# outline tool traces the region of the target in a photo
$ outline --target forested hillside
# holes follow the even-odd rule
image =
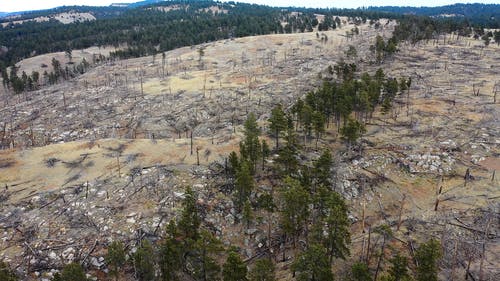
[[[51,10],[30,12],[22,15],[15,20],[29,19],[59,13],[73,11],[83,13],[89,12],[96,17],[96,21],[62,24],[56,21],[40,22],[28,21],[21,24],[11,24],[0,28],[0,46],[6,47],[0,55],[0,68],[11,65],[25,58],[45,53],[98,46],[127,44],[128,48],[115,55],[121,57],[136,57],[165,51],[180,47],[227,38],[254,35],[310,31],[319,24],[315,14],[325,15],[327,20],[318,28],[325,30],[334,29],[336,24],[332,16],[344,16],[377,19],[382,17],[396,19],[402,18],[400,14],[415,11],[408,8],[371,8],[363,10],[327,9],[285,9],[239,3],[235,4],[210,1],[171,1],[149,5],[147,0],[125,7],[63,7]],[[464,9],[466,18],[471,17],[469,22],[465,18],[447,19],[445,24],[462,25],[468,27],[476,22],[491,25],[498,23],[498,16],[486,23],[483,19],[487,10],[490,15],[498,15],[499,5],[474,5]],[[453,13],[454,7],[440,9],[432,8],[433,13]],[[431,14],[423,8],[414,13]],[[218,7],[215,10],[209,7]],[[434,23],[430,27],[438,25]]]
[[[368,10],[373,11],[388,12],[392,13],[420,15],[434,17],[465,19],[475,25],[480,25],[491,28],[500,28],[500,5],[496,4],[482,4],[476,3],[474,4],[457,4],[438,7],[400,7],[396,6],[376,7],[369,7]]]

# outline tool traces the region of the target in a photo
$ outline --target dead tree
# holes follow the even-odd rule
[[[470,168],[467,168],[466,172],[464,176],[464,187],[466,187],[467,182],[473,179],[473,177],[470,172]]]
[[[441,185],[442,183],[442,177],[441,177],[438,183],[438,188],[439,188],[438,190],[436,199],[435,204],[434,211],[437,211],[439,203],[440,203],[440,194],[441,196],[443,186]]]
[[[404,208],[405,200],[406,198],[406,194],[404,194],[400,204],[399,214],[398,218],[398,222],[397,226],[396,231],[399,231],[400,227],[402,223],[402,216]],[[364,215],[364,212],[363,213]],[[364,217],[363,218],[364,220]],[[364,230],[363,231],[364,233]]]
[[[190,154],[193,155],[193,130],[191,130],[190,135]]]
[[[496,82],[493,88],[493,103],[496,104],[497,94],[499,90],[500,86],[499,82]]]
[[[473,95],[475,96],[479,96],[480,90],[479,86],[476,90],[476,84],[473,84]]]

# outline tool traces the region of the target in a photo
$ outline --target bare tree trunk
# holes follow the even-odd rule
[[[118,173],[118,177],[121,177],[121,167],[120,166],[119,155],[117,155],[117,159]]]
[[[370,261],[370,254],[371,248],[370,250],[371,240],[371,226],[369,226],[368,231],[368,241],[366,255],[366,263],[367,267],[369,267]]]
[[[398,223],[397,226],[396,231],[399,231],[400,227],[402,223],[402,215],[404,207],[406,196],[406,194],[404,194],[401,202],[400,207],[398,219]]]
[[[381,252],[378,260],[377,267],[375,272],[374,279],[372,280],[376,281],[378,276],[379,271],[381,266],[381,263],[383,259],[385,247],[386,241],[386,239],[384,235],[383,242],[381,248]]]
[[[199,152],[200,148],[198,147],[196,148],[197,162],[197,166],[201,165],[200,164],[199,157]]]
[[[190,136],[190,154],[193,155],[193,132],[191,129]]]

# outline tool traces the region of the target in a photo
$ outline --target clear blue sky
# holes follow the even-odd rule
[[[439,6],[456,3],[481,3],[500,4],[500,0],[478,0],[474,1],[446,0],[416,0],[412,1],[398,0],[240,0],[234,2],[241,2],[263,4],[271,6],[281,6],[316,7],[355,8],[362,6],[384,6],[388,5],[403,6]],[[64,5],[81,5],[106,6],[112,3],[138,2],[140,0],[0,0],[0,11],[5,12],[46,9]]]

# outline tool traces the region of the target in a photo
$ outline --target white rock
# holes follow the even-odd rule
[[[58,260],[59,258],[55,252],[53,251],[52,250],[49,254],[49,258],[53,260]]]

